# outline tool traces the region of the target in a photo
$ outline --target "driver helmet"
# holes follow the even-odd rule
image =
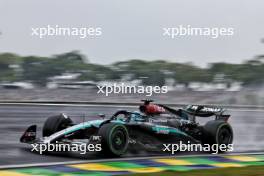
[[[143,120],[144,118],[144,117],[141,113],[137,112],[133,112],[131,115],[131,120],[134,121]]]

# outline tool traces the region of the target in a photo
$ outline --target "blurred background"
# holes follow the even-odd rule
[[[129,85],[149,85],[168,86],[169,90],[168,94],[153,95],[152,99],[170,103],[202,103],[264,105],[264,56],[263,33],[264,29],[263,20],[264,12],[261,8],[264,3],[257,0],[250,1],[230,0],[213,1],[208,0],[198,1],[194,0],[182,1],[168,0],[164,1],[138,0],[131,2],[126,2],[119,0],[108,1],[104,0],[92,1],[54,1],[50,0],[39,2],[32,0],[24,2],[13,0],[0,0],[0,100],[22,100],[95,101],[134,102],[142,99],[142,95],[110,95],[110,98],[98,93],[97,85],[110,85],[123,82]],[[58,25],[62,27],[102,27],[102,36],[84,39],[68,36],[50,36],[41,39],[31,35],[32,28],[43,27],[49,25]],[[234,28],[234,36],[224,36],[214,39],[204,36],[187,36],[171,39],[163,36],[163,28],[180,26],[179,25],[198,27],[217,27]]]
[[[233,104],[264,105],[264,55],[257,56],[240,64],[232,64],[223,62],[213,63],[203,68],[190,63],[179,63],[162,60],[149,61],[141,60],[132,60],[117,62],[107,65],[90,63],[88,59],[78,51],[73,51],[48,57],[32,56],[21,56],[11,53],[4,53],[0,54],[0,100],[43,100],[66,101],[123,101],[134,102],[142,99],[144,95],[130,94],[111,94],[108,98],[103,94],[97,94],[98,89],[97,86],[106,85],[112,85],[115,83],[125,83],[125,85],[136,86],[140,85],[167,86],[169,91],[167,94],[155,94],[150,98],[170,103],[202,103]]]

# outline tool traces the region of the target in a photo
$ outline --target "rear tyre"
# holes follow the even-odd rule
[[[99,130],[98,135],[102,137],[101,138],[102,151],[105,155],[110,156],[120,156],[126,153],[128,148],[128,144],[129,136],[127,128],[124,125],[116,123],[110,123],[103,125]]]
[[[72,124],[73,122],[70,118],[63,114],[59,114],[61,115],[53,116],[49,117],[45,122],[43,128],[43,137],[49,136],[57,132],[66,128]]]
[[[205,144],[209,144],[211,146],[211,150],[214,144],[217,148],[216,148],[220,153],[225,152],[229,149],[230,149],[230,145],[232,144],[233,140],[233,131],[231,126],[227,122],[218,120],[213,120],[215,121],[210,121],[205,124],[203,128],[203,135],[202,142],[205,146]],[[219,148],[221,147],[219,146],[226,146],[226,148],[227,149],[223,149],[224,147]]]

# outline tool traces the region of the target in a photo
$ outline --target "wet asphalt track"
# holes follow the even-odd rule
[[[121,107],[108,107],[96,106],[82,107],[60,106],[51,106],[7,105],[0,105],[0,166],[6,165],[39,163],[58,162],[71,161],[83,159],[98,159],[98,155],[91,154],[87,155],[79,155],[73,154],[63,155],[39,155],[39,154],[30,152],[31,147],[25,144],[20,144],[19,141],[20,136],[29,125],[34,124],[38,124],[38,135],[41,135],[41,129],[46,117],[60,113],[66,113],[76,122],[82,122],[85,116],[85,120],[98,118],[97,114],[102,113],[108,115],[112,114]],[[234,146],[235,152],[264,151],[264,110],[230,110],[231,117],[230,122],[233,127],[235,135]],[[146,156],[153,155],[143,152],[136,155],[134,154],[129,154],[124,157]],[[135,108],[126,108],[123,109],[137,110]]]

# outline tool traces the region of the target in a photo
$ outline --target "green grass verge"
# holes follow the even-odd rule
[[[180,176],[264,176],[264,166],[251,166],[247,167],[231,168],[227,168],[209,169],[197,170],[180,172],[176,172],[170,171],[153,173],[143,174],[137,174],[135,175],[144,176],[162,176],[160,175],[173,176],[177,175]]]

